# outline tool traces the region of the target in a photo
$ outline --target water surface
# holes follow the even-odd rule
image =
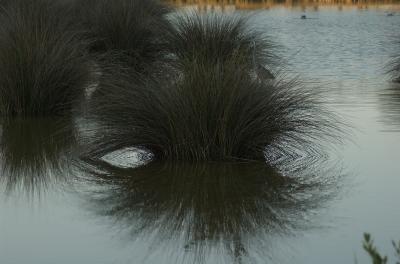
[[[173,164],[151,163],[137,169],[117,168],[107,163],[90,163],[83,168],[73,162],[79,127],[74,121],[59,122],[52,120],[20,121],[1,125],[0,263],[8,264],[35,263],[183,263],[201,262],[214,263],[354,263],[354,257],[361,263],[369,263],[361,247],[362,232],[371,232],[381,250],[393,257],[390,239],[400,239],[400,212],[398,208],[400,179],[400,87],[392,83],[385,74],[384,67],[398,47],[393,40],[400,31],[400,13],[388,17],[386,8],[310,8],[279,8],[252,12],[252,23],[282,45],[282,53],[287,63],[286,70],[297,74],[309,85],[321,91],[321,100],[335,113],[346,119],[354,128],[349,141],[341,148],[329,151],[328,161],[319,161],[301,170],[278,171],[263,164]],[[305,13],[309,19],[299,19]]]

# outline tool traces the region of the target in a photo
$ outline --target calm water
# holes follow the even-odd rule
[[[384,66],[396,50],[395,37],[400,31],[400,13],[389,17],[384,10],[347,9],[342,11],[332,8],[306,12],[308,19],[301,20],[302,10],[278,8],[252,13],[252,21],[257,28],[268,33],[276,42],[281,44],[288,71],[299,74],[304,81],[322,92],[321,99],[332,111],[346,119],[355,129],[342,147],[328,152],[329,158],[305,169],[279,171],[256,164],[151,164],[136,170],[127,168],[117,169],[104,163],[87,164],[84,168],[70,160],[78,151],[75,146],[79,138],[79,121],[67,120],[46,120],[20,121],[0,126],[1,142],[0,165],[2,169],[0,203],[0,264],[38,263],[43,264],[62,263],[190,263],[195,262],[220,263],[353,263],[356,257],[359,263],[369,263],[361,247],[362,232],[371,232],[379,248],[391,257],[393,252],[390,241],[400,239],[400,210],[398,204],[400,197],[400,88],[389,81],[385,73]],[[296,177],[286,179],[283,174]]]

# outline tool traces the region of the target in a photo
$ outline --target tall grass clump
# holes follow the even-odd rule
[[[174,54],[178,65],[183,69],[189,64],[194,62],[209,65],[220,63],[236,58],[237,61],[241,61],[251,73],[258,73],[262,77],[273,78],[270,70],[276,66],[278,59],[276,55],[277,45],[275,44],[261,32],[250,26],[248,17],[236,15],[225,15],[216,13],[210,14],[204,14],[193,12],[179,14],[171,19],[174,26],[173,30],[168,31],[167,37],[169,45],[169,51]]]
[[[15,0],[15,1],[1,1],[0,19],[0,116],[6,117],[21,116],[35,116],[58,115],[70,111],[73,105],[83,95],[89,80],[89,70],[86,56],[84,52],[86,46],[79,33],[72,28],[72,22],[69,18],[71,14],[68,9],[62,8],[57,1],[45,0]]]
[[[218,28],[221,24],[225,25],[227,18],[216,15],[210,23],[195,25],[199,27],[198,37],[188,43],[187,38],[172,38],[169,45],[179,47],[171,53],[177,59],[171,65],[172,70],[163,77],[150,77],[112,67],[103,70],[98,89],[101,93],[92,100],[90,114],[99,126],[101,133],[94,141],[90,154],[99,157],[115,150],[133,147],[143,148],[153,153],[155,159],[164,160],[198,161],[207,160],[219,161],[236,160],[265,160],[265,149],[272,146],[282,154],[294,155],[294,153],[317,152],[319,144],[323,139],[336,137],[338,130],[331,115],[326,112],[316,99],[316,95],[293,80],[286,81],[279,74],[273,79],[256,78],[251,74],[253,57],[257,57],[259,61],[268,61],[268,53],[273,54],[273,50],[268,50],[269,45],[258,45],[265,48],[255,53],[245,48],[241,51],[241,39],[227,37],[234,43],[225,45],[219,36],[224,34],[229,35],[227,27]],[[187,22],[178,19],[174,22],[182,26],[180,35],[195,35],[190,32],[191,27],[184,28]],[[244,28],[239,27],[233,35],[245,35]],[[203,16],[195,15],[193,21],[203,21]],[[198,47],[194,48],[196,41],[204,42]],[[222,32],[219,34],[208,34],[209,31]],[[253,42],[251,38],[243,43]],[[193,48],[184,46],[193,44]],[[233,48],[226,49],[226,45]]]
[[[336,128],[331,118],[315,99],[313,94],[304,89],[295,82],[286,83],[278,79],[272,82],[261,82],[249,77],[240,61],[231,61],[207,66],[195,63],[185,69],[185,74],[169,80],[150,79],[123,73],[108,73],[103,75],[99,90],[103,93],[91,102],[91,116],[99,126],[99,133],[95,138],[92,148],[91,154],[100,157],[118,149],[137,147],[152,151],[155,159],[195,161],[206,160],[222,161],[231,160],[264,160],[266,147],[273,147],[282,154],[292,155],[297,152],[316,152],[322,139],[335,137]]]
[[[165,43],[163,35],[169,27],[169,23],[166,17],[170,10],[167,6],[156,0],[75,0],[75,8],[78,14],[77,18],[91,42],[90,51],[104,59],[109,57],[103,55],[108,55],[112,54],[114,59],[138,71],[143,72],[147,70],[153,63],[157,62],[165,56]]]

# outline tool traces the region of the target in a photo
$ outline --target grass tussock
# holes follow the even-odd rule
[[[108,59],[110,55],[120,63],[133,68],[140,72],[144,72],[149,68],[151,64],[155,63],[165,56],[165,42],[162,37],[165,31],[169,29],[169,24],[166,16],[170,10],[167,6],[156,0],[75,0],[75,8],[78,14],[77,18],[91,42],[90,48],[91,52],[103,59]]]
[[[213,65],[216,63],[221,63],[235,59],[242,62],[249,70],[260,75],[265,75],[268,79],[273,77],[266,67],[271,68],[276,66],[278,60],[275,54],[277,47],[274,43],[267,38],[264,33],[258,32],[255,28],[250,26],[248,22],[248,17],[236,15],[212,14],[203,14],[192,12],[179,14],[172,19],[174,27],[166,36],[169,44],[169,50],[175,57],[179,66],[184,70],[187,64],[198,63],[209,65]]]
[[[103,68],[96,97],[92,98],[89,114],[98,125],[100,133],[96,135],[88,155],[100,157],[110,152],[120,149],[135,147],[149,150],[157,160],[199,161],[264,160],[266,148],[271,147],[281,155],[291,156],[295,153],[317,153],[322,139],[337,139],[340,135],[333,116],[327,113],[316,99],[317,95],[295,81],[285,81],[284,76],[278,75],[273,78],[259,78],[252,73],[256,73],[254,64],[270,63],[274,51],[269,42],[250,32],[245,31],[244,20],[239,18],[233,19],[221,15],[205,16],[195,13],[190,16],[178,16],[175,20],[175,32],[169,38],[170,54],[175,60],[168,66],[171,70],[160,76],[147,76],[134,71],[126,71],[113,66]]]
[[[21,116],[19,117],[56,115],[63,114],[70,111],[74,103],[79,100],[83,95],[89,79],[90,74],[86,55],[84,53],[86,46],[82,39],[81,34],[72,28],[71,13],[56,1],[46,0],[14,0],[1,2],[0,19],[0,115],[4,117]]]
[[[215,161],[238,160],[265,160],[265,148],[270,146],[284,154],[291,155],[296,152],[316,152],[322,139],[332,139],[338,136],[335,121],[315,99],[315,95],[300,86],[295,82],[283,82],[279,77],[273,81],[263,82],[249,77],[246,71],[247,67],[242,65],[241,61],[231,60],[213,65],[195,63],[186,68],[184,74],[165,80],[142,78],[134,74],[114,73],[104,73],[98,89],[103,93],[91,102],[91,116],[99,125],[101,133],[93,144],[91,154],[99,157],[115,150],[132,147],[143,148],[153,152],[155,159],[192,161],[211,160]]]

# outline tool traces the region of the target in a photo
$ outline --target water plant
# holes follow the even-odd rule
[[[278,47],[263,33],[259,32],[256,28],[249,25],[249,17],[234,15],[225,15],[217,13],[204,14],[193,12],[180,13],[172,18],[173,30],[168,31],[166,35],[169,44],[168,49],[174,55],[179,66],[183,71],[188,63],[200,63],[210,65],[230,60],[234,57],[242,62],[251,72],[256,73],[262,77],[273,78],[270,69],[276,67],[279,61],[275,53]]]
[[[374,244],[373,239],[372,239],[370,234],[369,233],[365,233],[364,235],[363,248],[368,254],[370,257],[373,264],[384,264],[388,263],[388,257],[381,254]],[[395,241],[392,241],[392,244],[395,250],[395,253],[398,260],[395,264],[400,264],[400,240],[397,244]]]
[[[107,61],[112,54],[113,60],[130,67],[140,72],[144,72],[165,56],[165,41],[163,41],[163,35],[165,31],[169,29],[169,23],[165,16],[170,12],[170,8],[156,0],[75,0],[74,3],[78,21],[86,32],[91,44],[89,48],[91,52],[97,55],[97,59],[101,58]]]
[[[246,66],[240,61],[233,59],[211,65],[196,63],[188,64],[183,74],[167,78],[148,78],[114,69],[104,72],[98,87],[101,94],[92,100],[89,118],[97,123],[99,132],[94,138],[89,155],[100,157],[115,150],[132,147],[138,147],[148,150],[154,154],[154,158],[160,160],[190,160],[194,161],[209,160],[219,161],[234,160],[265,160],[265,147],[273,147],[283,155],[291,156],[300,153],[317,153],[319,145],[315,139],[332,139],[338,136],[335,119],[323,109],[315,99],[315,95],[294,81],[286,82],[279,78],[265,82],[249,77]]]
[[[0,19],[0,114],[3,118],[19,116],[20,117],[58,115],[70,112],[74,104],[81,99],[90,80],[90,69],[87,57],[85,53],[86,43],[79,32],[73,26],[70,9],[66,8],[57,1],[47,0],[15,0],[15,1],[1,1]]]

